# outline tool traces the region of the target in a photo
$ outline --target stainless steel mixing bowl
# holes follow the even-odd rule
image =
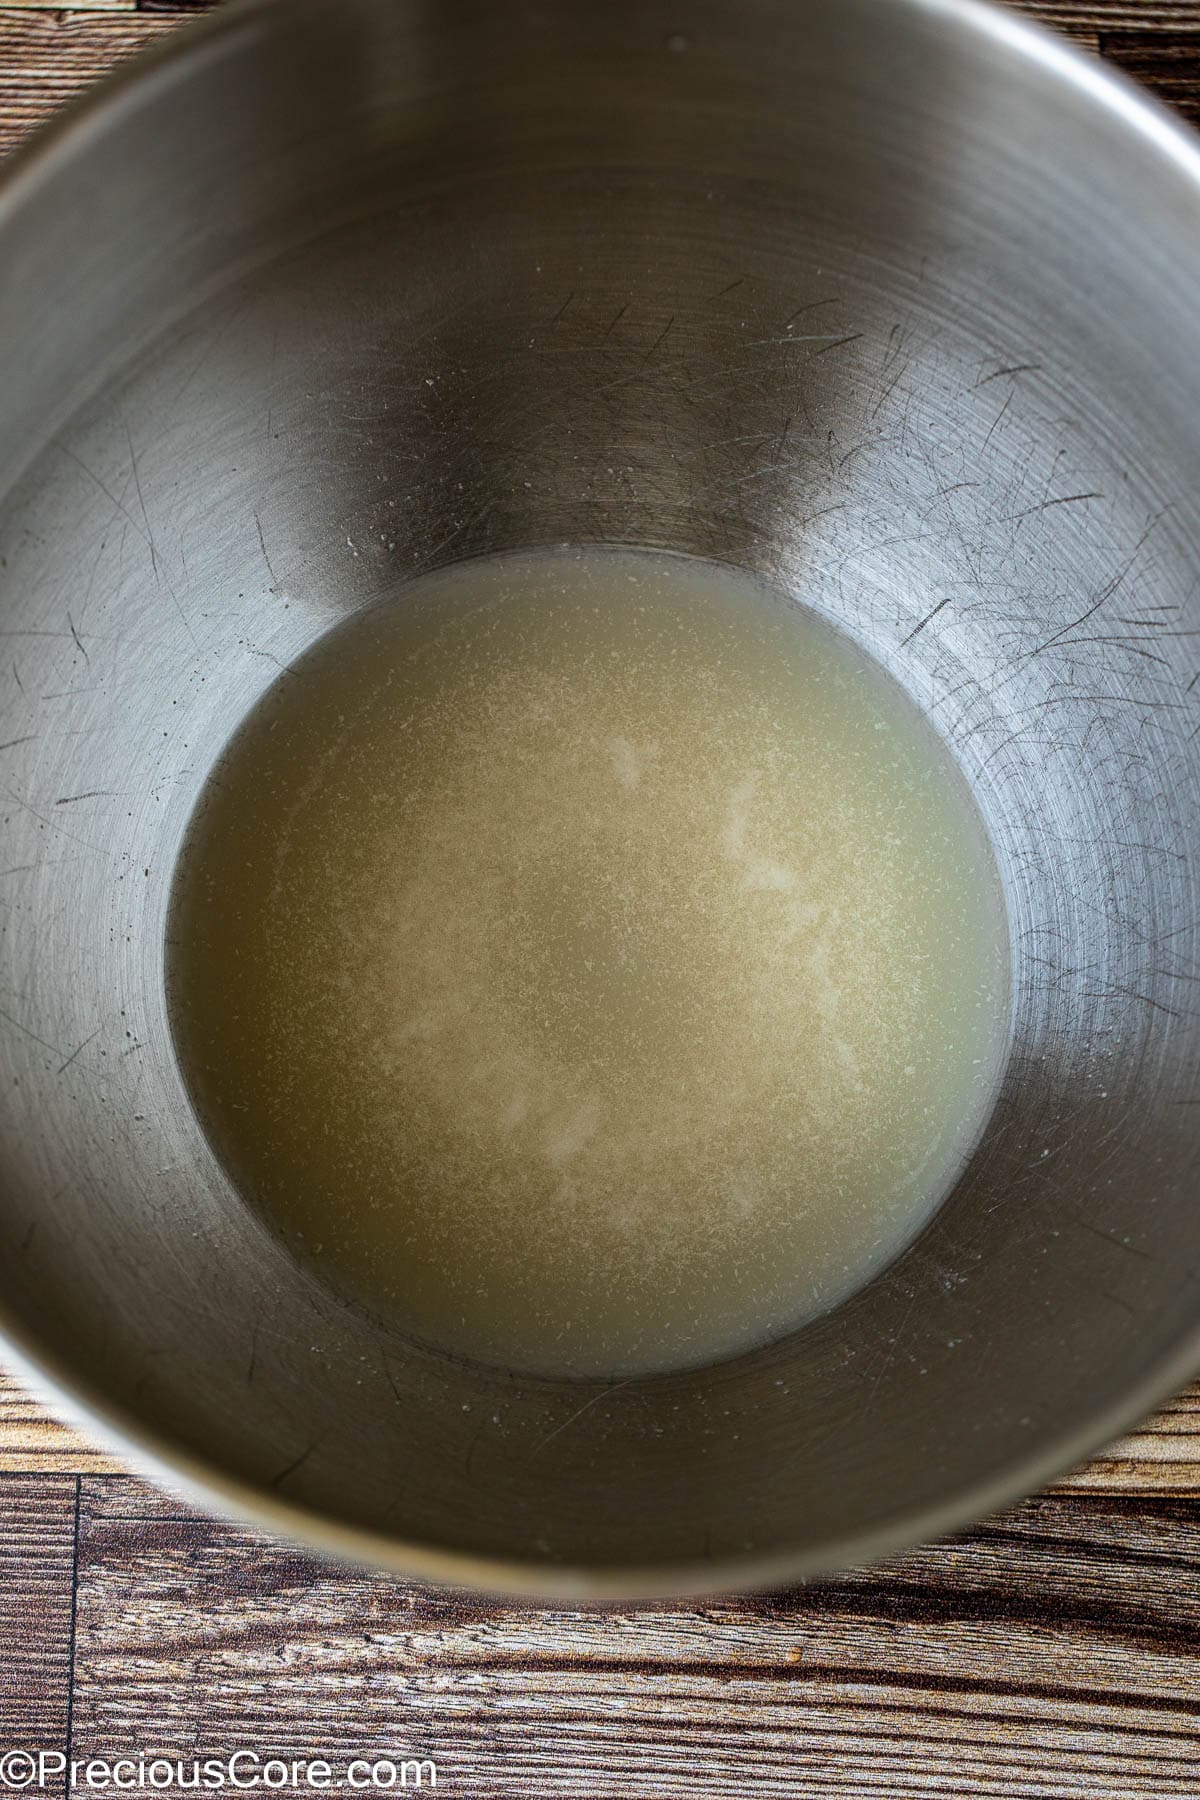
[[[18,161],[0,198],[1,1084],[0,1302],[10,1344],[123,1442],[217,1503],[328,1548],[423,1575],[546,1594],[635,1595],[774,1582],[851,1562],[947,1528],[1036,1485],[1119,1430],[1200,1362],[1196,909],[1200,769],[1200,156],[1192,140],[1101,68],[1005,15],[958,0],[453,0],[248,0],[123,76]],[[992,1128],[920,1242],[851,1303],[784,1343],[705,1372],[605,1386],[536,1381],[443,1361],[345,1305],[289,1260],[227,1185],[187,1105],[163,1010],[163,926],[174,859],[190,811],[223,742],[277,673],[331,624],[449,559],[561,540],[668,546],[759,570],[855,633],[920,700],[952,743],[990,821],[1009,888],[1017,958],[1015,1047]]]

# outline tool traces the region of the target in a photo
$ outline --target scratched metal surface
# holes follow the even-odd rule
[[[215,1457],[260,1496],[260,1517],[299,1530],[305,1510],[400,1537],[410,1566],[444,1572],[452,1555],[515,1560],[494,1578],[569,1587],[584,1563],[619,1590],[727,1583],[856,1557],[1004,1497],[1099,1442],[1185,1374],[1196,1309],[1194,938],[1200,429],[1189,389],[1200,217],[1195,185],[1146,138],[1117,135],[1080,88],[1014,51],[865,0],[834,8],[694,6],[686,34],[656,5],[588,19],[585,80],[563,93],[585,45],[572,16],[468,6],[456,33],[354,0],[332,33],[298,0],[284,34],[261,16],[172,89],[146,87],[138,106],[4,227],[25,277],[0,299],[3,503],[5,992],[0,1043],[2,1295],[19,1332],[115,1413],[136,1414],[183,1457]],[[530,542],[595,539],[668,545],[757,567],[860,636],[931,709],[974,781],[1007,868],[1018,948],[1017,1044],[995,1125],[933,1229],[865,1296],[792,1342],[708,1376],[588,1392],[455,1370],[339,1305],[286,1262],[229,1193],[181,1094],[161,1003],[161,938],[172,853],[217,748],[277,671],[332,622],[444,559]],[[205,132],[219,74],[224,132]]]

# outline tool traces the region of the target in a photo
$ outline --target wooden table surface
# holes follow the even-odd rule
[[[459,1795],[780,1796],[881,1800],[935,1796],[1200,1796],[1200,1385],[1107,1454],[1044,1494],[951,1541],[809,1589],[764,1597],[605,1612],[496,1603],[332,1567],[295,1548],[211,1520],[124,1473],[119,1464],[56,1422],[13,1384],[0,1382],[0,1789],[8,1749],[59,1752],[78,1759],[134,1755],[326,1757],[341,1795],[349,1758],[433,1757],[440,1785]],[[0,0],[0,155],[121,56],[179,26],[206,0]],[[1200,0],[1031,0],[1025,9],[1124,67],[1200,122]],[[40,1791],[63,1795],[64,1777],[53,1776]]]

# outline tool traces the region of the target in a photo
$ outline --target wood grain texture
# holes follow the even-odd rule
[[[65,12],[121,11],[130,12],[138,10],[137,0],[5,0],[8,9]]]
[[[1194,1509],[1153,1501],[1037,1500],[950,1544],[799,1593],[617,1612],[531,1607],[439,1592],[324,1566],[291,1547],[215,1524],[129,1480],[84,1479],[82,1487],[73,1744],[76,1754],[222,1754],[239,1744],[287,1757],[433,1756],[443,1785],[473,1795],[686,1796],[759,1794],[830,1800],[913,1800],[922,1795],[1152,1797],[1200,1793],[1200,1714],[1195,1647],[1200,1618],[1200,1523]]]
[[[0,156],[13,148],[38,125],[122,59],[178,25],[178,18],[114,10],[70,11],[0,5]]]
[[[1200,1383],[1195,1384],[1132,1434],[1113,1445],[1109,1450],[1059,1481],[1056,1491],[1080,1491],[1111,1494],[1149,1493],[1200,1496]]]
[[[1200,123],[1200,22],[1193,7],[1193,30],[1186,34],[1156,35],[1145,32],[1107,32],[1099,39],[1102,53],[1196,125]]]
[[[1014,9],[1071,35],[1078,31],[1101,35],[1110,30],[1131,30],[1159,35],[1194,28],[1197,22],[1197,0],[1016,0]]]
[[[117,1460],[56,1418],[50,1409],[29,1394],[11,1377],[0,1373],[0,1473],[25,1472],[42,1474],[61,1473],[97,1473],[118,1471],[122,1466]]]
[[[79,1483],[73,1476],[0,1476],[0,1752],[9,1748],[62,1749],[66,1742],[70,1691],[77,1492]]]

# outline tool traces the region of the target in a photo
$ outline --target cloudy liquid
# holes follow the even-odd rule
[[[193,821],[176,876],[168,985],[179,1058],[200,1117],[235,1184],[297,1252],[339,1288],[433,1346],[495,1364],[559,1375],[616,1377],[722,1359],[786,1332],[848,1297],[907,1245],[948,1190],[987,1118],[1007,1041],[1007,930],[999,883],[982,824],[950,755],[905,694],[857,646],[808,611],[735,573],[665,554],[594,550],[509,556],[444,571],[330,633],[272,688],[231,743]]]

